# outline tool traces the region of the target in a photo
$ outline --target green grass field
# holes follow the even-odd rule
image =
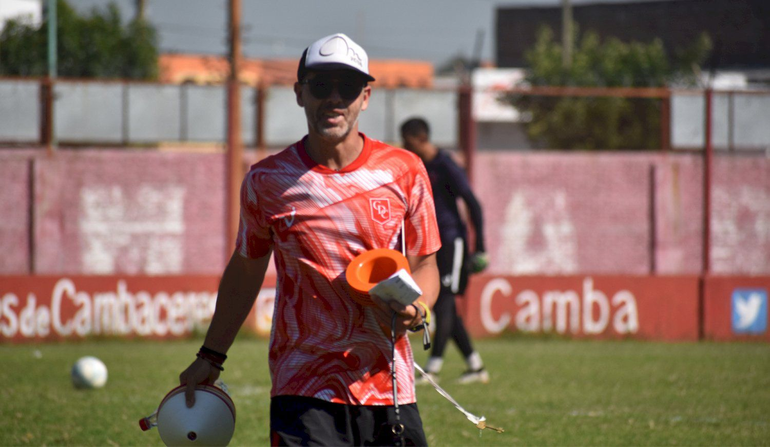
[[[490,424],[505,428],[503,435],[485,430],[482,434],[429,385],[418,387],[419,404],[429,442],[436,445],[770,445],[770,344],[743,344],[568,341],[559,339],[510,337],[476,341],[493,379],[489,385],[463,386],[452,383],[465,367],[453,346],[448,351],[441,384],[470,412],[486,416]],[[152,412],[194,355],[201,341],[197,340],[162,342],[104,340],[75,343],[13,346],[0,345],[0,377],[4,386],[0,392],[0,445],[162,445],[156,430],[142,433],[136,421]],[[231,445],[267,445],[269,382],[266,341],[244,337],[235,342],[223,376],[237,407],[236,432]],[[109,368],[109,381],[104,389],[80,392],[71,386],[69,372],[73,361],[86,354],[100,357]],[[422,364],[425,352],[415,353]]]

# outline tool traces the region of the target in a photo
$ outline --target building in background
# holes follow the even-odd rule
[[[160,71],[160,80],[167,83],[222,84],[227,79],[229,68],[227,58],[218,56],[185,54],[162,54],[159,61]],[[434,67],[430,62],[405,60],[370,60],[370,71],[376,79],[374,86],[384,88],[433,88]],[[265,60],[244,58],[240,78],[243,83],[254,86],[261,82],[270,85],[292,85],[296,80],[298,59],[269,59]]]
[[[648,42],[655,38],[661,40],[668,54],[673,54],[684,49],[703,32],[708,34],[713,44],[713,52],[703,67],[712,75],[718,75],[717,86],[732,88],[770,86],[770,0],[680,0],[676,1],[649,1],[630,3],[604,3],[573,6],[573,18],[582,33],[589,30],[596,32],[601,38],[615,37],[625,42],[635,41]],[[499,7],[496,13],[496,62],[499,67],[522,67],[526,65],[525,54],[535,44],[538,31],[543,25],[553,29],[555,39],[560,40],[562,11],[559,6],[546,7]]]
[[[0,33],[4,28],[6,21],[13,19],[19,20],[20,19],[39,26],[42,22],[42,4],[40,0],[2,0],[0,3]]]
[[[527,121],[527,117],[523,115],[507,101],[501,101],[501,95],[512,88],[521,86],[527,73],[521,68],[478,68],[472,71],[471,81],[474,89],[473,100],[473,116],[476,121],[477,133],[476,147],[481,150],[507,150],[511,149],[524,150],[534,149],[535,145],[527,136],[523,123]]]

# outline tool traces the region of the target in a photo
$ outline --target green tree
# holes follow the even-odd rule
[[[79,16],[65,0],[57,0],[57,55],[58,75],[64,77],[87,78],[119,78],[151,80],[157,78],[158,70],[157,32],[144,20],[133,20],[124,28],[119,10],[113,3],[102,10],[93,9],[89,16]],[[43,76],[47,74],[47,22],[38,27],[16,20],[9,20],[0,36],[0,75],[11,76]]]
[[[694,85],[697,81],[697,75],[711,48],[710,40],[704,33],[689,47],[670,57],[658,38],[647,44],[637,42],[625,43],[613,37],[602,43],[595,32],[586,32],[573,52],[572,64],[565,66],[562,61],[562,47],[554,38],[553,32],[547,27],[540,30],[535,46],[527,53],[528,71],[526,82],[533,86],[612,87],[657,87]],[[660,100],[605,97],[553,97],[522,95],[512,95],[505,99],[531,119],[526,126],[528,135],[532,140],[558,149],[655,149],[660,147]]]

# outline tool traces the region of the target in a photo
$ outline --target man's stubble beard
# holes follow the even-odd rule
[[[356,111],[351,110],[349,116],[351,120],[343,120],[344,124],[343,129],[337,126],[333,127],[324,127],[318,123],[324,119],[323,117],[318,118],[314,116],[310,117],[310,112],[305,108],[305,113],[308,120],[311,124],[313,130],[325,140],[334,143],[338,143],[345,140],[356,125],[359,120],[361,110],[360,109]]]

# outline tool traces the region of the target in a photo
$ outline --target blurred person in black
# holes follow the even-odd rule
[[[446,151],[435,146],[430,139],[430,127],[423,118],[412,118],[401,124],[401,134],[404,147],[421,158],[427,170],[432,187],[442,247],[436,255],[441,281],[439,296],[433,308],[437,321],[433,346],[425,370],[436,381],[443,364],[443,354],[450,337],[455,341],[467,364],[467,371],[459,377],[458,383],[489,382],[489,376],[478,352],[474,350],[469,336],[461,318],[457,313],[455,297],[464,294],[469,274],[483,271],[488,265],[484,241],[482,211],[464,172]],[[458,207],[458,198],[464,201],[475,232],[475,249],[469,257],[466,224],[460,214]],[[422,377],[416,382],[423,383],[428,381]]]

